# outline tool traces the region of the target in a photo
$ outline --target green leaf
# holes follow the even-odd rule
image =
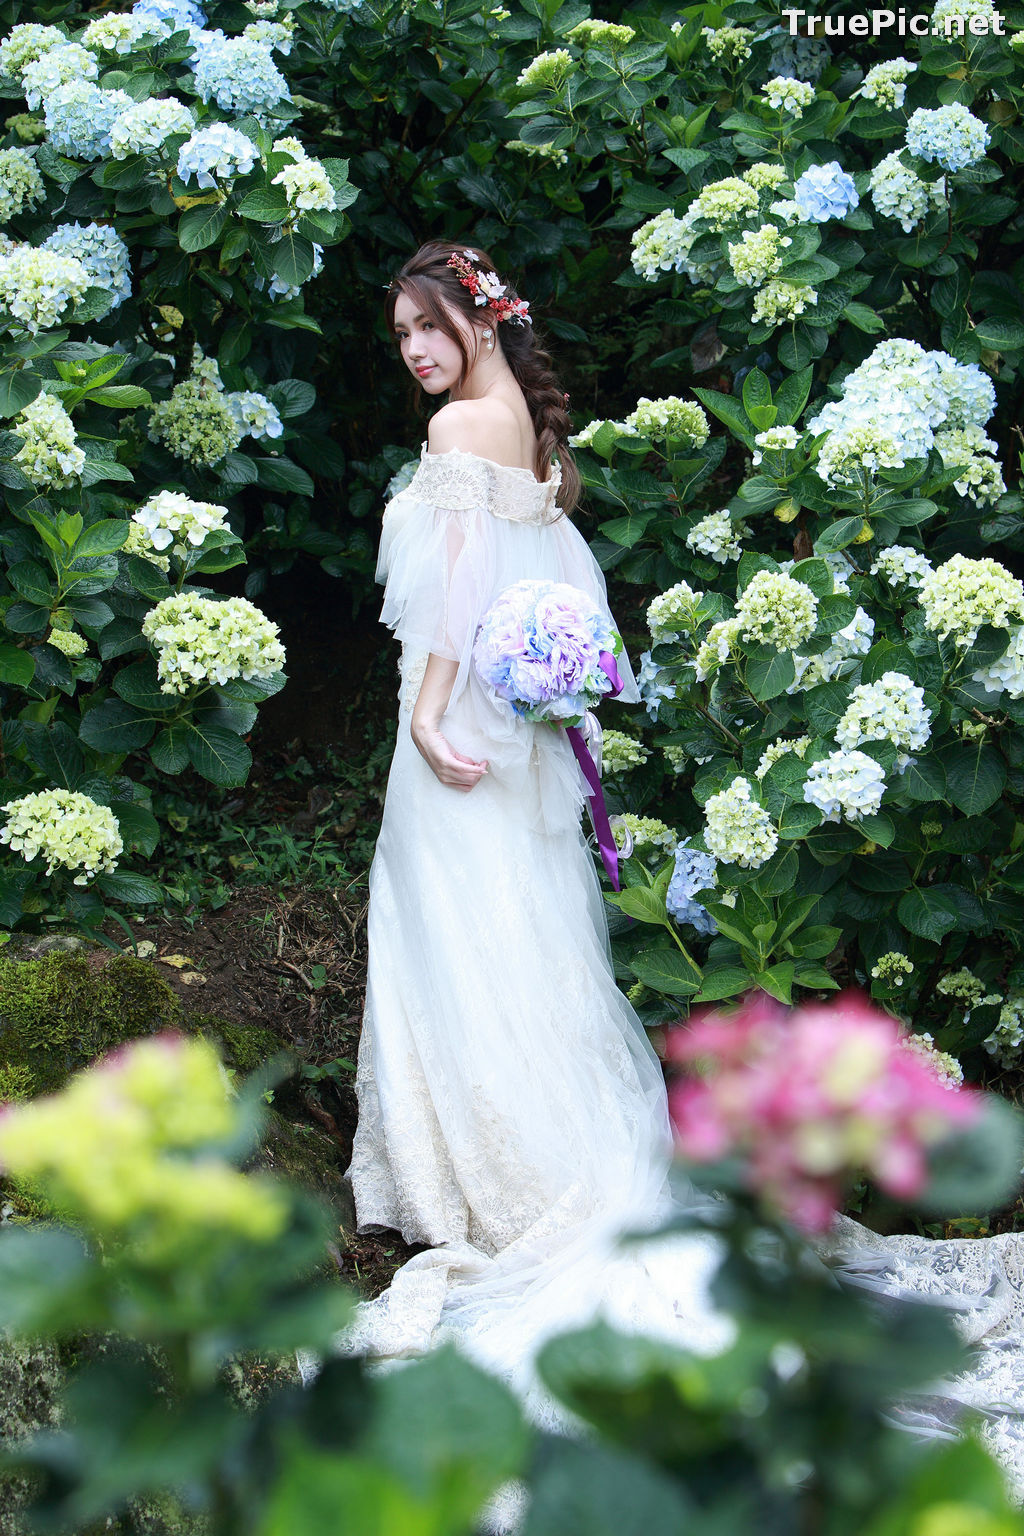
[[[856,824],[866,838],[883,847],[889,847],[895,836],[895,828],[893,822],[887,815],[879,813],[860,818]]]
[[[144,747],[153,735],[155,723],[152,719],[142,715],[124,700],[113,697],[90,709],[83,715],[79,730],[80,739],[85,744],[104,754],[123,754]]]
[[[606,894],[606,900],[615,905],[626,915],[643,922],[667,927],[669,920],[664,902],[648,886],[635,886],[614,894]]]
[[[701,989],[694,999],[697,1003],[717,1001],[738,995],[752,987],[753,983],[751,976],[745,969],[737,966],[720,966],[705,970]]]
[[[181,700],[178,695],[161,691],[158,678],[156,661],[151,657],[145,657],[120,669],[113,679],[112,686],[115,692],[128,703],[144,712],[162,714],[177,708]]]
[[[1024,323],[1018,320],[990,317],[977,321],[974,334],[984,347],[1004,352],[1013,351],[1024,347]]]
[[[870,334],[876,334],[882,332],[886,329],[886,323],[882,317],[865,305],[855,302],[851,302],[842,310],[842,315],[861,331]]]
[[[704,406],[745,442],[752,441],[749,422],[741,404],[732,397],[707,388],[695,388],[693,392]]]
[[[240,786],[245,783],[252,761],[251,753],[247,745],[233,733],[220,727],[206,724],[201,726],[193,723],[189,725],[187,740],[190,759],[197,771],[206,779],[221,788]]]
[[[289,459],[282,457],[277,459],[269,458],[254,458],[258,483],[270,489],[311,497],[315,494],[314,482],[306,471]]]
[[[163,899],[163,888],[159,882],[145,876],[117,870],[99,875],[94,883],[104,896],[132,906],[159,905]]]
[[[759,368],[755,367],[745,377],[742,388],[742,404],[749,417],[751,409],[772,408],[772,392],[771,385],[767,377]]]
[[[150,746],[149,753],[151,761],[158,770],[173,775],[181,773],[189,763],[188,735],[189,727],[183,720],[168,725],[157,734]]]
[[[940,943],[944,936],[958,925],[959,914],[955,904],[947,897],[924,888],[907,891],[899,902],[897,915],[900,923],[912,933],[922,938]]]
[[[655,1533],[679,1533],[695,1530],[692,1507],[680,1482],[663,1470],[604,1441],[599,1446],[578,1444],[561,1436],[554,1437],[530,1486],[529,1536],[651,1536]]]
[[[964,740],[948,747],[936,754],[945,769],[948,799],[968,817],[981,814],[992,806],[999,797],[1006,783],[1006,768],[997,750],[982,740]]]
[[[861,682],[866,683],[878,682],[886,671],[900,672],[915,682],[917,677],[916,659],[908,646],[883,638],[872,645],[861,666]]]
[[[792,1001],[792,989],[795,973],[795,961],[783,961],[756,975],[753,979],[754,983],[782,1003],[789,1005]]]
[[[105,406],[126,409],[152,404],[152,397],[146,389],[131,384],[106,386],[90,391],[87,398],[91,402]]]
[[[638,979],[654,990],[671,996],[688,995],[697,991],[701,984],[701,971],[688,961],[678,948],[661,947],[640,952],[632,957],[629,963]]]
[[[261,222],[274,224],[283,223],[289,216],[289,204],[284,191],[267,186],[254,189],[247,194],[238,206],[237,211],[240,216]]]
[[[754,697],[759,701],[764,702],[781,694],[795,681],[796,673],[792,652],[787,651],[773,653],[767,657],[754,657],[747,662],[745,672],[746,683]]]
[[[814,734],[832,738],[840,718],[844,714],[849,702],[849,689],[841,683],[825,683],[808,691],[804,696],[806,719]]]
[[[291,419],[305,414],[316,405],[316,388],[306,380],[289,378],[277,382],[268,388],[266,392],[268,397],[277,408],[282,420]]]
[[[925,803],[941,802],[947,798],[946,774],[942,764],[933,753],[911,761],[900,778],[896,787],[901,794],[911,801]]]
[[[17,413],[38,396],[42,388],[42,380],[38,375],[26,370],[0,372],[0,417],[10,417]]]
[[[35,670],[35,660],[29,652],[8,643],[0,643],[0,683],[18,687],[26,687],[32,680]]]
[[[143,805],[135,801],[111,800],[110,808],[116,817],[125,847],[147,858],[153,853],[159,842],[160,832],[157,820]]]
[[[49,609],[56,596],[56,590],[53,586],[49,572],[35,560],[24,560],[12,565],[8,572],[8,579],[20,596],[30,603]]]
[[[632,511],[623,516],[599,524],[599,531],[618,545],[632,548],[643,535],[648,525],[659,515],[656,509],[643,509]]]
[[[816,554],[825,554],[837,552],[851,545],[863,529],[864,519],[859,516],[838,519],[825,528],[815,539],[813,546]]]
[[[818,807],[806,802],[795,802],[785,805],[778,824],[780,840],[803,838],[822,824],[822,813]]]
[[[791,577],[809,587],[818,600],[832,596],[834,581],[831,569],[825,559],[807,558],[797,562],[789,573]]]
[[[121,548],[126,540],[130,530],[130,521],[126,518],[109,518],[92,524],[83,530],[74,547],[73,554],[75,559],[110,554]]]
[[[205,249],[215,243],[227,223],[228,213],[227,204],[211,204],[192,208],[183,213],[178,224],[178,241],[182,250],[190,253]]]

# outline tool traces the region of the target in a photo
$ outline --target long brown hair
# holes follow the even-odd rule
[[[506,360],[527,401],[537,438],[535,473],[538,480],[547,474],[553,453],[557,451],[561,472],[561,486],[555,498],[564,513],[571,513],[579,501],[581,486],[579,472],[567,441],[572,428],[565,397],[552,368],[552,360],[534,324],[511,320],[492,324]],[[457,345],[463,363],[457,384],[462,385],[472,364],[464,340],[453,326],[450,311],[455,310],[471,321],[480,319],[482,311],[447,260],[452,254],[463,249],[463,243],[433,239],[423,244],[402,266],[390,285],[386,301],[386,321],[391,334],[395,333],[394,311],[399,292],[405,292],[431,322]],[[497,271],[493,258],[480,246],[472,245],[477,267],[485,272]],[[514,300],[519,297],[514,285],[507,277],[505,296]]]

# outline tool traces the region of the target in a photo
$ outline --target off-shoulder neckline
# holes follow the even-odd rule
[[[539,481],[534,472],[522,466],[506,465],[482,455],[456,447],[440,452],[428,452],[427,441],[421,443],[421,462],[427,459],[440,459],[455,454],[477,459],[505,472],[527,476],[540,489],[546,490],[559,484],[560,480],[560,466],[552,462],[550,475],[546,481]]]

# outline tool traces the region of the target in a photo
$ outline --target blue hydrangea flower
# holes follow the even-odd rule
[[[42,248],[77,257],[86,269],[91,286],[102,287],[112,294],[111,308],[115,308],[132,295],[129,249],[113,227],[93,222],[83,225],[76,221],[59,225],[42,243]]]
[[[678,843],[675,852],[675,866],[666,894],[666,910],[680,923],[690,923],[701,936],[711,936],[718,933],[717,923],[701,904],[693,900],[695,892],[715,886],[718,864],[712,855],[689,847],[689,838]]]
[[[674,697],[674,687],[670,682],[659,683],[657,680],[664,670],[652,661],[650,650],[640,653],[641,670],[637,676],[637,684],[649,716],[652,721],[657,721],[660,704],[663,698],[670,699]]]
[[[51,144],[60,153],[80,160],[97,160],[111,153],[111,129],[117,117],[135,103],[123,90],[104,90],[87,80],[75,80],[56,87],[46,98],[44,110],[45,124]]]
[[[812,165],[795,181],[793,199],[798,206],[803,217],[811,222],[822,223],[833,218],[841,218],[860,203],[852,176],[844,171],[836,160],[823,165]]]
[[[182,183],[195,176],[198,186],[205,189],[215,188],[218,180],[231,181],[234,177],[247,175],[255,166],[259,153],[255,144],[240,131],[223,123],[214,123],[196,132],[180,147],[177,163],[177,174]]]
[[[195,91],[205,103],[213,99],[222,110],[240,113],[266,110],[291,97],[287,82],[273,61],[270,49],[256,40],[241,36],[206,43],[194,65]]]
[[[175,30],[184,30],[192,26],[203,27],[206,23],[206,15],[194,0],[137,0],[132,9],[133,13],[155,17],[167,23],[168,35]]]
[[[275,273],[268,289],[264,278],[254,274],[251,280],[254,287],[259,291],[266,289],[268,298],[274,301],[280,298],[289,299],[299,296],[302,286],[288,283]],[[316,278],[323,269],[323,246],[313,241],[313,265],[309,280]]]
[[[906,131],[906,143],[911,152],[930,162],[936,162],[945,170],[955,172],[983,157],[991,136],[985,124],[961,103],[955,102],[933,109],[918,108],[910,117]]]

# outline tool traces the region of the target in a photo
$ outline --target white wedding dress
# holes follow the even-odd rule
[[[385,509],[376,579],[386,583],[381,619],[402,642],[399,727],[369,884],[367,989],[357,1076],[359,1119],[349,1173],[360,1230],[382,1226],[429,1247],[403,1265],[382,1297],[362,1303],[340,1346],[394,1361],[448,1339],[511,1384],[537,1423],[567,1424],[532,1373],[532,1358],[546,1337],[602,1316],[625,1331],[657,1335],[709,1355],[729,1346],[736,1328],[708,1299],[719,1252],[713,1235],[680,1235],[619,1247],[621,1231],[653,1228],[674,1209],[668,1181],[671,1139],[662,1069],[633,1008],[615,982],[602,886],[581,825],[586,790],[565,732],[523,720],[481,684],[469,656],[478,622],[501,589],[522,578],[550,578],[583,588],[607,611],[605,577],[580,532],[555,506],[558,469],[548,481],[461,450],[429,455],[424,444],[413,480]],[[984,1321],[998,1378],[984,1387],[1010,1404],[994,1446],[1024,1486],[1020,1420],[1024,1405],[1019,1346],[1023,1325],[1019,1247],[1004,1243],[998,1267],[1002,1303],[994,1303],[987,1275],[959,1285],[928,1261],[929,1245],[909,1238],[926,1260],[898,1265],[881,1240],[850,1223],[858,1263],[879,1289],[962,1292],[961,1305]],[[460,663],[441,730],[453,746],[490,767],[469,793],[442,785],[412,742],[411,713],[430,651]],[[640,700],[629,659],[620,653],[621,703]]]

